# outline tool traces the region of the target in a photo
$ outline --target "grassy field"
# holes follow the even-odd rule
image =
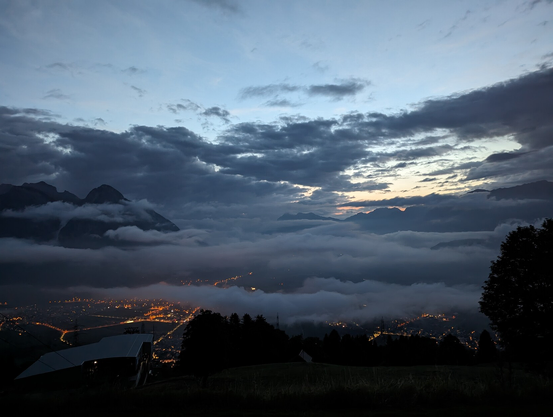
[[[183,377],[157,382],[135,390],[121,390],[114,386],[59,391],[51,390],[38,393],[13,392],[4,394],[2,400],[6,407],[14,402],[21,411],[40,413],[49,410],[73,410],[80,415],[189,416],[253,416],[258,415],[281,416],[360,416],[364,415],[373,416],[491,416],[550,415],[553,405],[553,383],[549,380],[517,370],[510,384],[501,375],[497,367],[390,367],[363,368],[318,364],[291,363],[247,367],[230,369],[210,378],[207,388],[200,388],[193,378]]]

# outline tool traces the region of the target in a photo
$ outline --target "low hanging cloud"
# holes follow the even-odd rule
[[[196,246],[203,243],[208,238],[209,234],[207,231],[190,229],[172,233],[166,233],[155,230],[151,230],[145,231],[135,226],[125,226],[112,230],[108,230],[104,235],[115,242],[119,241],[126,242],[131,242],[137,244],[173,244],[183,246]]]
[[[62,288],[77,285],[101,288],[148,286],[164,281],[174,285],[199,279],[211,283],[237,275],[243,276],[236,284],[253,286],[268,291],[282,290],[293,291],[309,276],[330,277],[345,281],[359,282],[369,280],[405,285],[442,282],[449,286],[463,284],[481,285],[487,276],[490,260],[494,259],[506,231],[517,226],[512,224],[485,232],[431,233],[401,232],[384,235],[366,234],[353,223],[321,222],[307,229],[289,233],[271,232],[271,228],[285,227],[287,222],[277,222],[273,225],[260,222],[258,226],[250,225],[251,230],[239,229],[237,224],[226,225],[229,230],[188,229],[164,234],[154,231],[143,231],[135,227],[128,226],[107,231],[104,236],[116,242],[124,241],[128,244],[123,248],[110,246],[95,250],[66,248],[16,239],[0,238],[0,285],[36,285],[40,287]],[[437,252],[432,248],[443,242],[478,240],[483,244],[472,246],[445,247]]]
[[[123,201],[119,204],[86,204],[79,206],[65,202],[57,201],[38,206],[31,206],[27,207],[23,210],[4,210],[0,212],[0,217],[11,218],[18,218],[38,220],[59,219],[62,227],[71,219],[85,219],[106,222],[125,223],[140,220],[151,220],[151,216],[147,210],[152,210],[153,206],[147,200],[137,201],[138,202]]]
[[[266,317],[273,317],[278,314],[284,324],[292,324],[306,321],[320,323],[329,321],[366,322],[383,317],[395,318],[416,316],[422,313],[447,313],[474,312],[477,308],[482,289],[474,285],[448,286],[442,283],[426,284],[398,285],[369,280],[356,283],[329,278],[313,278],[306,279],[301,287],[292,293],[266,292],[261,290],[251,291],[241,287],[222,288],[211,286],[182,286],[178,287],[160,284],[137,289],[118,288],[100,292],[99,295],[114,297],[159,298],[192,305],[220,312],[226,315],[236,312],[240,315],[247,313],[262,314]]]

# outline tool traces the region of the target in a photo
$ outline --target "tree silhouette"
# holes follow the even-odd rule
[[[542,359],[552,344],[553,324],[553,220],[546,219],[539,230],[532,226],[520,227],[510,233],[501,245],[501,252],[497,260],[492,262],[490,274],[483,288],[484,292],[480,301],[480,311],[490,318],[493,329],[499,332],[502,341],[510,354],[519,359]]]
[[[208,310],[201,310],[199,314],[190,321],[184,331],[179,365],[182,372],[186,374],[192,374],[201,380],[201,384],[205,387],[208,376],[229,367],[244,366],[257,364],[281,362],[289,358],[288,351],[289,338],[284,331],[276,329],[261,315],[256,316],[254,321],[249,314],[243,315],[242,322],[236,313],[231,314],[228,318]],[[300,351],[294,352],[294,357]]]
[[[487,330],[483,330],[479,338],[478,349],[476,354],[476,358],[478,363],[487,363],[492,362],[497,359],[497,349],[495,343],[492,339],[490,334]]]
[[[471,358],[471,354],[461,343],[457,337],[451,334],[447,334],[444,338],[440,343],[438,349],[438,361],[440,364],[453,365],[467,365]]]
[[[201,310],[200,314],[189,321],[183,335],[183,339],[180,360],[180,364],[181,368],[184,373],[192,374],[200,379],[202,387],[206,385],[207,379],[210,375],[222,371],[227,366],[228,332],[228,323],[226,318],[209,310]]]
[[[338,364],[341,358],[340,355],[340,346],[341,338],[338,332],[334,328],[329,335],[325,335],[323,341],[323,348],[327,357],[328,363]]]

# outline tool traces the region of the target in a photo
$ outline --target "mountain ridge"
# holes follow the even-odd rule
[[[422,232],[451,232],[493,230],[498,224],[514,219],[530,222],[553,215],[553,182],[543,180],[511,187],[494,189],[490,191],[481,189],[473,190],[465,195],[483,194],[487,193],[486,200],[518,200],[521,204],[500,206],[496,207],[492,210],[476,206],[467,208],[459,208],[454,205],[417,205],[409,206],[402,210],[395,207],[380,207],[368,213],[360,212],[344,219],[320,216],[312,213],[300,213],[296,214],[286,213],[276,220],[281,221],[314,220],[326,221],[347,222],[354,223],[366,231],[378,234],[384,234],[407,230]]]
[[[109,230],[113,230],[126,226],[135,226],[143,230],[155,230],[163,232],[170,232],[180,230],[176,225],[152,209],[137,209],[133,207],[133,202],[127,199],[115,188],[105,184],[91,190],[83,200],[68,191],[58,192],[57,188],[43,181],[36,183],[25,183],[20,186],[5,184],[0,184],[0,237],[10,237],[41,241],[56,241],[64,247],[81,248],[98,248],[106,246],[122,246],[129,244],[122,241],[114,241],[104,235]],[[50,213],[43,218],[35,218],[23,215],[26,210],[58,202],[70,204],[76,208],[86,205],[97,206],[107,204],[116,204],[121,206],[118,211],[120,218],[108,219],[73,217],[64,222],[54,212]]]

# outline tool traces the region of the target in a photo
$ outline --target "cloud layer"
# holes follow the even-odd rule
[[[476,310],[481,291],[477,286],[447,286],[442,283],[430,284],[395,285],[375,281],[345,282],[332,278],[310,278],[305,280],[302,286],[292,293],[269,293],[259,290],[252,292],[240,287],[221,288],[209,286],[189,286],[176,288],[160,284],[134,290],[119,288],[99,293],[114,298],[125,296],[141,298],[161,298],[172,301],[201,306],[228,315],[236,311],[239,315],[255,312],[271,319],[278,314],[283,324],[292,324],[305,321],[319,323],[341,321],[363,323],[384,317],[392,318],[417,316],[423,313],[455,313],[472,312]]]
[[[486,181],[498,184],[515,184],[552,178],[553,123],[549,114],[553,104],[553,69],[544,69],[500,84],[454,96],[424,101],[413,110],[391,115],[376,113],[353,113],[330,119],[310,119],[302,117],[282,117],[270,124],[253,122],[230,124],[214,143],[183,127],[161,127],[135,126],[121,133],[59,123],[55,114],[37,109],[0,108],[0,141],[3,151],[0,157],[0,173],[5,182],[16,184],[46,179],[60,188],[81,191],[95,187],[99,183],[108,183],[134,198],[146,198],[152,202],[182,209],[190,215],[199,210],[206,216],[208,211],[217,212],[223,207],[235,215],[232,206],[248,214],[264,217],[265,211],[277,205],[287,208],[311,205],[316,197],[323,200],[345,198],[344,192],[386,190],[391,182],[406,173],[420,175],[422,181],[439,185],[456,182]],[[520,150],[508,153],[500,152],[484,154],[482,160],[457,158],[463,153],[475,152],[485,141],[506,140],[518,142]],[[189,111],[230,122],[230,112],[219,107],[204,108],[190,101],[167,106],[172,112]],[[265,95],[284,90],[292,91],[297,87],[282,84],[249,90],[249,94]],[[353,81],[339,86],[311,86],[313,91],[354,91],[358,85]],[[413,172],[414,164],[436,168],[427,172]],[[320,208],[327,211],[331,208],[321,203]],[[311,194],[314,188],[320,193]]]
[[[518,224],[506,224],[488,232],[428,233],[406,231],[379,236],[365,233],[354,224],[321,221],[302,231],[265,233],[275,225],[263,223],[240,228],[236,222],[229,230],[212,223],[214,230],[190,229],[169,233],[161,233],[155,230],[143,231],[133,226],[127,226],[106,232],[105,237],[116,243],[125,242],[125,247],[107,247],[95,250],[66,248],[9,238],[0,239],[1,288],[19,287],[27,289],[27,298],[38,300],[53,291],[62,292],[75,287],[114,289],[118,287],[139,288],[166,283],[168,292],[177,291],[184,285],[207,285],[216,288],[232,285],[258,288],[267,294],[276,292],[293,294],[319,292],[346,294],[346,289],[365,291],[359,301],[365,298],[365,304],[376,302],[369,293],[380,285],[390,294],[398,290],[397,314],[405,312],[409,292],[418,297],[417,289],[424,288],[425,298],[413,303],[418,308],[441,305],[442,293],[452,287],[469,286],[472,295],[487,277],[490,260],[497,256],[499,244],[507,232],[514,229]],[[336,281],[319,281],[326,284],[316,291],[304,280],[310,277],[331,278]],[[206,289],[207,294],[227,294]],[[397,307],[390,302],[390,311]],[[370,281],[372,286],[366,287],[365,281]],[[464,300],[463,289],[458,295]],[[438,292],[431,297],[433,287]],[[350,282],[342,287],[339,282]],[[337,297],[346,302],[348,297]],[[294,295],[290,300],[302,298]]]

